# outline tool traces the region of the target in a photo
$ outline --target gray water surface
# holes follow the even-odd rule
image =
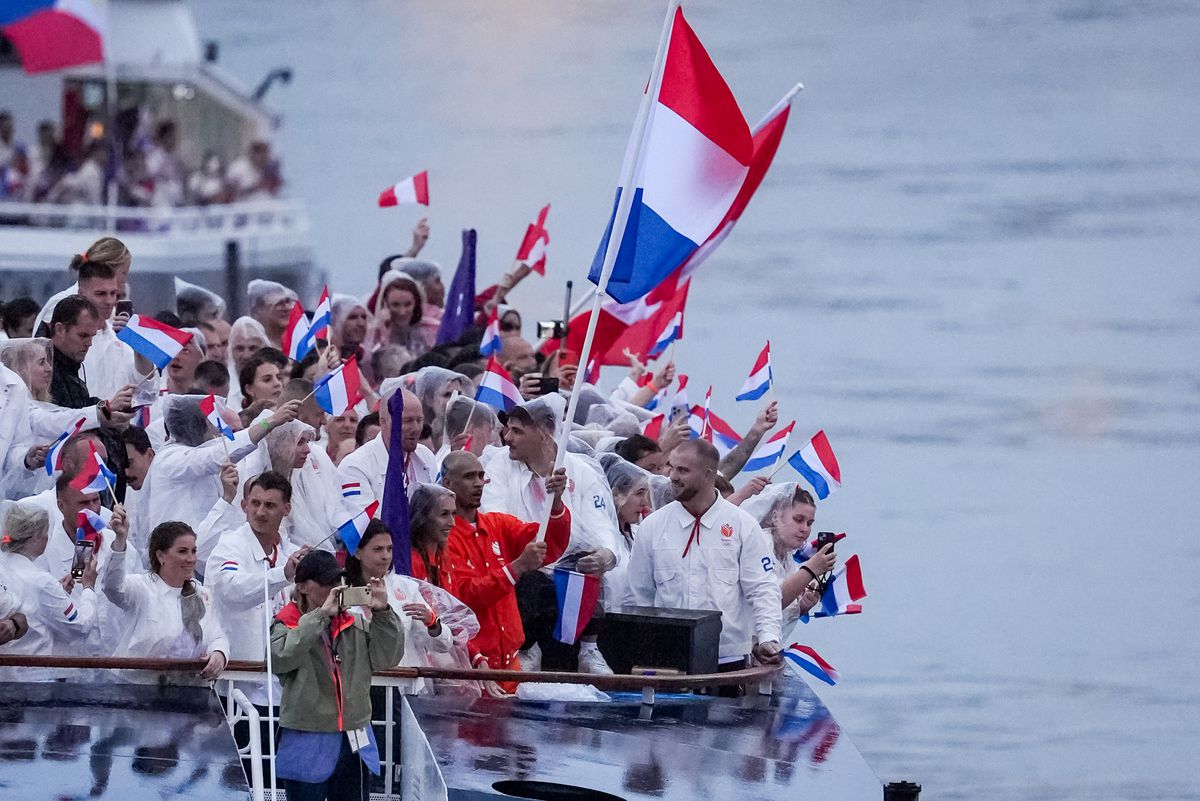
[[[770,336],[783,413],[805,437],[824,427],[841,461],[845,487],[818,509],[818,529],[846,530],[863,561],[869,595],[863,616],[812,623],[795,637],[816,647],[844,676],[822,695],[882,779],[916,779],[929,799],[1175,799],[1200,797],[1199,590],[1200,364],[1200,224],[1200,5],[1187,2],[1056,0],[1049,2],[686,3],[685,11],[753,123],[797,80],[806,83],[774,167],[740,225],[694,283],[679,361],[700,395],[711,381],[718,411],[744,429],[754,411],[731,400],[765,337]],[[434,236],[427,253],[449,267],[456,262],[461,227],[479,228],[481,276],[492,278],[511,261],[525,225],[543,203],[552,202],[550,276],[531,279],[512,296],[529,320],[556,314],[564,279],[581,280],[607,218],[617,171],[662,20],[659,2],[309,2],[207,0],[193,4],[203,36],[221,40],[224,67],[249,83],[277,64],[295,67],[295,82],[272,96],[287,120],[279,139],[291,192],[309,202],[322,263],[337,290],[364,290],[383,255],[404,250],[419,209],[375,209],[376,193],[399,178],[429,168]]]

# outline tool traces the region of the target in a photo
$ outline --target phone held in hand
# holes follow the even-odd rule
[[[369,587],[361,586],[343,586],[333,590],[339,594],[339,606],[344,609],[354,606],[370,606],[371,602],[371,591]]]
[[[538,389],[537,393],[540,396],[559,392],[560,382],[559,378],[550,376],[540,376],[538,383]]]
[[[823,550],[828,545],[834,545],[837,540],[837,535],[833,532],[824,531],[817,534],[818,550]]]
[[[118,315],[123,315],[132,316],[134,312],[134,305],[132,300],[125,299],[117,302],[115,309],[115,313]]]
[[[86,567],[92,555],[95,543],[91,540],[85,539],[76,541],[74,555],[71,568],[71,576],[77,580],[83,577]]]

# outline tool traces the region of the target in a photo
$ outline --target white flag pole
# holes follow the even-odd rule
[[[675,15],[681,0],[669,0],[668,7],[649,83],[636,116],[630,143],[623,162],[619,182],[621,192],[607,244],[598,285],[592,301],[592,308],[579,361],[584,367],[585,377],[590,358],[601,306],[611,276],[624,234],[635,192],[636,175],[652,105],[656,102],[662,80],[662,74]],[[571,394],[562,431],[557,446],[555,469],[561,468],[565,460],[570,427],[581,395],[577,378],[577,385]],[[544,541],[552,504],[548,504],[539,522],[537,541]]]

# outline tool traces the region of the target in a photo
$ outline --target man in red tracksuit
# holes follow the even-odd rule
[[[521,576],[561,557],[567,546],[570,534],[570,513],[560,498],[567,487],[565,470],[560,468],[546,479],[546,488],[554,500],[544,542],[535,541],[539,523],[523,521],[504,513],[483,513],[478,511],[486,479],[480,460],[468,451],[453,451],[444,459],[442,484],[454,492],[456,500],[455,523],[445,548],[443,567],[445,588],[473,609],[480,624],[479,634],[469,642],[469,648],[475,666],[518,671],[521,666],[516,655],[525,639],[514,587]]]

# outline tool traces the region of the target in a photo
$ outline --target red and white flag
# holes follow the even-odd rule
[[[650,439],[657,441],[661,436],[665,422],[665,414],[660,413],[641,424],[641,434]]]
[[[415,175],[405,179],[386,189],[380,193],[378,203],[379,207],[389,207],[404,204],[418,204],[429,206],[428,171],[423,171]]]
[[[546,204],[540,211],[535,221],[528,226],[516,257],[516,260],[529,264],[532,269],[540,275],[545,275],[546,249],[550,239],[545,225],[550,205]]]

